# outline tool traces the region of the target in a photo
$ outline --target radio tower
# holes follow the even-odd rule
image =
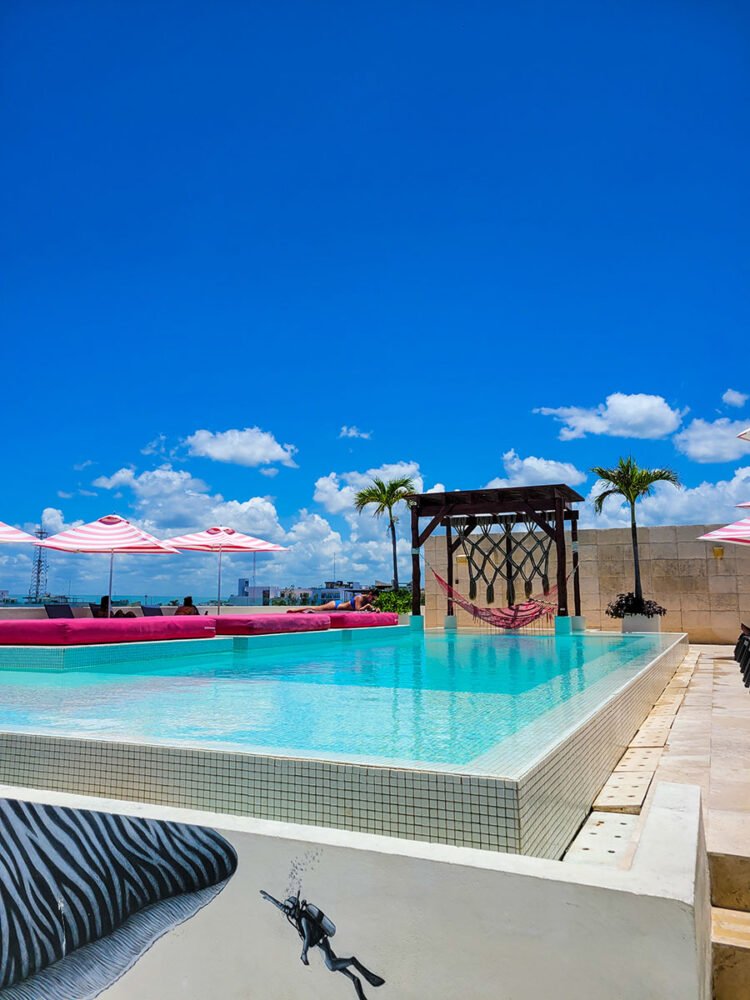
[[[43,546],[35,546],[35,552],[30,585],[28,595],[29,602],[38,603],[47,592],[47,549]],[[41,540],[48,537],[49,532],[40,526],[34,533],[37,538]]]

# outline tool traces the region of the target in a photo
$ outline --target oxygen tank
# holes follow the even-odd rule
[[[306,910],[310,917],[328,938],[336,934],[336,927],[332,920],[321,911],[318,907],[313,904],[307,903]]]

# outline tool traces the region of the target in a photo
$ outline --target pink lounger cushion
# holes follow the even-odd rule
[[[398,624],[398,617],[397,613],[379,612],[352,611],[348,612],[330,612],[331,629],[383,626],[393,626]]]
[[[329,630],[331,622],[328,614],[280,614],[261,615],[221,615],[214,618],[217,635],[248,635],[294,633]]]
[[[178,639],[213,638],[216,632],[213,618],[198,616],[181,616],[177,617],[158,617],[123,619],[64,619],[18,620],[0,621],[0,645],[85,645]]]

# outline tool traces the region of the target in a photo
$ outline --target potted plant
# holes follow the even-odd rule
[[[606,614],[612,618],[622,620],[622,632],[660,632],[660,618],[666,614],[666,609],[652,600],[638,600],[633,592],[619,594],[606,608]]]
[[[669,468],[641,469],[631,457],[619,459],[617,466],[613,468],[595,467],[591,470],[598,478],[600,487],[598,494],[594,498],[594,509],[597,514],[601,514],[604,502],[611,497],[619,497],[628,503],[630,510],[630,521],[634,568],[634,591],[619,595],[608,607],[606,612],[610,617],[622,619],[622,632],[660,631],[660,619],[667,611],[654,602],[643,599],[636,518],[636,503],[639,498],[650,495],[656,482],[667,482],[678,488],[680,484],[677,474]]]

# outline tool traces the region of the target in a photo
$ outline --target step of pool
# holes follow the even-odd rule
[[[750,858],[745,854],[736,854],[720,853],[709,849],[708,854],[711,879],[711,901],[713,906],[731,911],[743,911],[750,912]]]
[[[750,913],[714,907],[712,913],[713,1000],[739,1000],[750,997]]]

